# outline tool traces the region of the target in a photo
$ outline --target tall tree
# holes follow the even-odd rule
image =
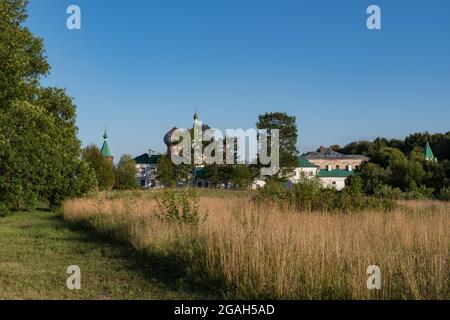
[[[93,183],[88,174],[90,168],[80,160],[80,143],[77,138],[76,117],[76,108],[71,99],[64,90],[55,88],[45,88],[40,85],[40,78],[48,74],[50,68],[45,58],[42,39],[35,37],[23,24],[27,17],[26,7],[28,0],[0,0],[0,200],[14,208],[30,208],[39,202],[55,206],[68,197],[74,196]]]
[[[259,116],[259,120],[256,125],[258,129],[279,129],[280,145],[279,153],[280,157],[279,161],[281,169],[276,178],[284,179],[293,169],[297,164],[297,160],[298,152],[296,147],[298,136],[296,121],[295,116],[290,116],[285,113],[276,112],[272,113],[267,113]],[[270,130],[268,137],[270,142]]]

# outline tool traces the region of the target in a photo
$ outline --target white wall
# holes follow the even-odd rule
[[[338,190],[342,190],[345,186],[346,177],[342,177],[334,178],[336,177],[331,178],[327,177],[321,177],[320,180],[323,186],[326,187],[335,188]],[[334,185],[333,183],[334,181]]]
[[[255,179],[252,183],[251,189],[253,190],[257,190],[264,187],[266,185],[266,181],[258,179],[256,181]]]
[[[293,175],[289,180],[291,183],[295,183],[299,181],[301,177],[302,174],[308,178],[311,179],[317,175],[317,173],[318,169],[313,167],[312,168],[306,167],[308,168],[298,167],[300,168],[295,168]]]

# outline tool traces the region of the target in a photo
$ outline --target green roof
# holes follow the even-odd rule
[[[194,174],[196,178],[200,178],[204,177],[206,173],[206,169],[203,167],[198,167],[200,168],[196,168],[195,167]]]
[[[436,159],[431,148],[430,144],[427,142],[425,150],[425,156],[426,160],[434,160]]]
[[[320,167],[312,163],[307,159],[303,158],[298,158],[298,160],[297,162],[299,167],[304,168],[315,168]]]
[[[150,155],[147,153],[146,153],[134,158],[134,160],[136,163],[137,164],[157,164],[161,156],[156,154]]]
[[[341,170],[335,169],[337,170],[320,170],[318,176],[318,177],[329,178],[345,178],[351,175],[353,173],[350,171],[345,170]]]
[[[105,129],[105,132],[103,136],[104,140],[104,141],[103,145],[101,149],[101,154],[106,158],[112,158],[111,152],[110,151],[109,146],[107,142],[107,141],[108,136]]]

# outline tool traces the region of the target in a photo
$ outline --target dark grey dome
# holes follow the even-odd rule
[[[169,132],[168,131],[164,137],[164,143],[168,146],[175,144],[178,141],[174,141],[173,136],[174,131],[178,130],[176,129],[178,128],[174,127]]]

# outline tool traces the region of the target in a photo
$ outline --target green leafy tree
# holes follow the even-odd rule
[[[369,194],[373,194],[380,186],[386,184],[388,181],[389,174],[386,171],[386,170],[379,165],[374,163],[370,162],[363,164],[360,170],[360,175],[362,179],[363,183],[363,188],[365,192]]]
[[[115,181],[115,175],[113,163],[102,155],[101,151],[96,145],[91,145],[83,149],[82,154],[83,160],[87,162],[92,169],[95,174],[98,184],[98,189],[103,191],[104,190],[110,190],[113,188]]]
[[[213,186],[217,187],[218,185],[222,180],[220,166],[216,164],[211,164],[213,165],[209,165],[205,166],[205,177]]]
[[[234,165],[233,168],[233,174],[231,180],[235,187],[245,189],[249,188],[251,184],[255,177],[250,167],[246,165]]]
[[[170,156],[168,155],[162,155],[160,158],[158,163],[157,178],[163,186],[168,187],[175,187],[177,183],[177,174],[175,166],[172,161]]]
[[[0,0],[0,108],[8,108],[11,102],[15,100],[30,102],[39,89],[39,81],[41,77],[48,74],[50,67],[44,55],[44,51],[43,40],[34,36],[29,29],[22,26],[27,17],[26,7],[29,2],[25,0]]]
[[[297,166],[297,159],[298,153],[296,146],[298,137],[296,119],[294,116],[290,116],[285,113],[276,112],[272,113],[265,113],[264,115],[260,115],[256,127],[259,129],[279,129],[280,145],[279,153],[280,157],[280,165],[281,169],[276,178],[283,179]],[[268,132],[269,144],[271,140],[270,131]]]
[[[90,187],[92,181],[84,174],[88,168],[80,159],[80,143],[77,138],[76,117],[76,109],[70,98],[63,89],[41,87],[39,82],[41,77],[47,75],[50,68],[44,55],[43,40],[35,37],[27,28],[21,26],[27,17],[26,8],[28,1],[22,0],[0,0],[0,200],[13,209],[28,209],[40,204],[56,206],[66,198],[75,196]]]
[[[136,163],[131,155],[122,155],[115,169],[115,188],[121,190],[129,190],[138,189],[139,187],[136,180],[137,169],[136,168]]]

